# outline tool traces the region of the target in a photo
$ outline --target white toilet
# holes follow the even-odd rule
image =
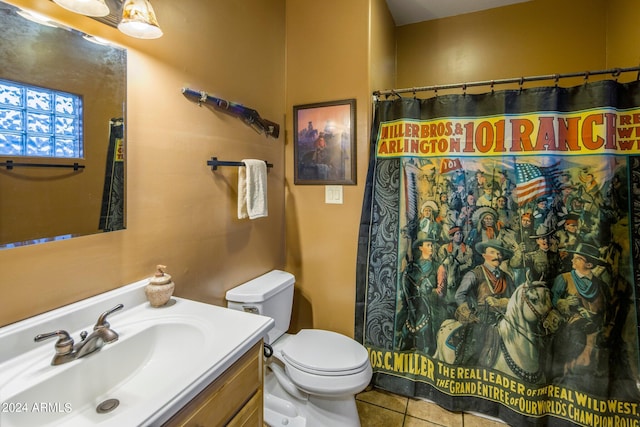
[[[284,426],[293,427],[360,426],[354,395],[361,391],[369,384],[372,374],[367,350],[355,340],[335,332],[311,329],[305,329],[294,335],[286,334],[290,323],[295,278],[291,273],[275,270],[229,290],[226,294],[229,308],[251,312],[271,317],[275,320],[275,326],[265,338],[265,342],[273,347],[273,356],[267,359],[264,382],[264,417],[267,424],[272,427]]]

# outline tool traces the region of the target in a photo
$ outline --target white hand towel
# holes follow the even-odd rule
[[[239,168],[238,183],[238,218],[241,219],[247,218],[254,219],[268,216],[267,195],[267,168],[266,164],[263,160],[247,159],[242,160],[245,166]]]

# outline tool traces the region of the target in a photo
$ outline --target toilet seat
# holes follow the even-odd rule
[[[284,340],[274,346],[274,353],[283,363],[288,377],[299,389],[309,394],[335,397],[353,395],[366,387],[372,377],[372,368],[368,358],[368,351],[355,340],[334,332],[321,330],[301,330],[298,334],[286,336]]]
[[[362,345],[350,338],[335,332],[323,330],[304,329],[288,340],[281,350],[281,355],[285,362],[298,370],[314,375],[339,376],[356,374],[362,372],[369,365],[368,352]]]

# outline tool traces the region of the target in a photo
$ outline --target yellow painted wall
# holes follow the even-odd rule
[[[397,28],[398,63],[397,88],[403,88],[553,74],[636,66],[639,62],[640,31],[634,23],[640,14],[637,2],[630,0],[535,0],[505,7],[404,26]],[[561,81],[562,85],[581,84],[582,78]],[[554,82],[533,82],[525,85],[535,86]],[[467,91],[487,91],[487,86]],[[497,91],[508,86],[495,86]],[[420,95],[432,96],[432,92]]]
[[[281,124],[284,130],[285,0],[251,0],[219,2],[156,0],[152,2],[165,35],[157,40],[136,40],[120,35],[117,31],[65,11],[51,2],[39,0],[14,0],[14,4],[40,9],[128,47],[127,162],[127,230],[20,248],[0,251],[0,326],[145,278],[153,273],[157,263],[166,264],[175,281],[177,295],[224,305],[224,290],[284,264],[284,135],[277,140],[267,139],[233,117],[201,107],[183,97],[180,89],[186,85],[256,109],[263,117]],[[269,217],[253,221],[236,219],[237,168],[223,168],[213,173],[205,163],[212,155],[226,161],[247,158],[267,159],[275,165],[268,178]]]
[[[640,27],[637,22],[640,18],[640,6],[636,0],[613,0],[607,3],[606,28],[607,50],[606,55],[607,67],[627,67],[640,65]],[[638,78],[635,74],[632,78]]]
[[[367,95],[371,95],[372,91],[384,88],[390,88],[394,85],[396,76],[396,47],[395,28],[393,19],[386,5],[386,2],[382,0],[371,0],[370,5],[369,48],[370,55],[368,67],[370,71],[370,80],[369,84],[371,89]],[[372,103],[369,102],[369,117],[371,116],[372,110]]]
[[[355,270],[358,230],[368,159],[369,120],[371,112],[372,82],[392,83],[393,61],[393,23],[383,0],[296,0],[287,2],[287,122],[286,159],[287,166],[286,185],[286,266],[297,278],[292,329],[311,327],[333,330],[349,335],[353,335],[355,295]],[[293,106],[298,105],[344,99],[355,98],[357,102],[357,186],[344,186],[344,205],[325,205],[325,189],[323,185],[295,185],[293,173]],[[384,65],[370,70],[370,63]]]

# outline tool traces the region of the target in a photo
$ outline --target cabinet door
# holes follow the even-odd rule
[[[260,341],[217,379],[201,392],[166,423],[163,427],[212,427],[226,425],[230,422],[234,422],[236,414],[240,415],[245,405],[250,406],[247,410],[250,416],[253,408],[259,410],[258,419],[262,420],[262,341]],[[252,425],[243,423],[234,425]],[[259,406],[255,403],[259,401]]]
[[[227,425],[227,427],[254,427],[263,425],[263,394],[262,390],[258,390],[250,400]]]

